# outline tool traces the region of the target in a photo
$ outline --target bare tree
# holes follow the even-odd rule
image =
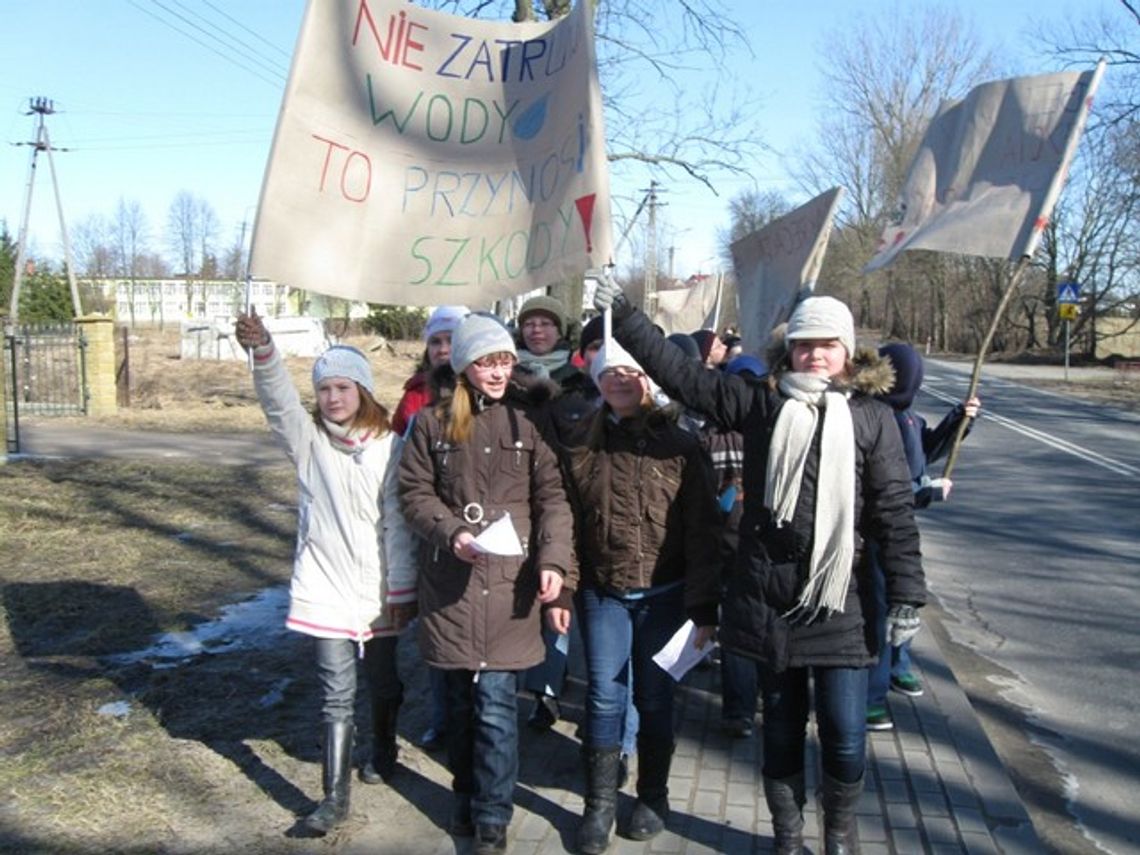
[[[944,311],[949,304],[943,289],[949,287],[947,261],[924,254],[907,254],[885,273],[864,276],[860,270],[873,253],[887,219],[894,210],[911,161],[928,123],[944,99],[963,96],[971,87],[994,75],[998,64],[995,52],[984,47],[975,27],[952,8],[924,7],[904,15],[888,8],[872,17],[861,17],[854,26],[829,32],[822,42],[821,67],[827,96],[818,121],[817,140],[794,165],[793,171],[804,190],[813,195],[839,183],[847,189],[821,277],[829,290],[849,299],[861,324],[880,327],[888,334],[936,341],[957,325],[944,317],[933,317],[922,309],[932,305]]]
[[[121,197],[117,205],[113,227],[115,243],[116,265],[118,274],[128,280],[128,308],[131,326],[134,327],[136,322],[135,287],[139,272],[140,256],[145,252],[148,229],[146,217],[141,205],[137,200],[128,201]]]
[[[83,221],[74,229],[73,240],[76,265],[81,276],[92,278],[105,278],[115,274],[115,256],[111,229],[107,221],[102,215],[94,214]]]

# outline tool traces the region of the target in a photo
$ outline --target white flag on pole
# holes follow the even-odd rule
[[[963,100],[944,102],[928,128],[903,187],[896,220],[885,229],[875,255],[865,267],[866,272],[885,267],[903,250],[922,249],[1013,259],[1033,253],[1059,196],[1104,68],[1103,60],[1093,71],[1057,73],[989,82],[972,89]]]
[[[518,24],[482,21],[435,12],[398,0],[309,0],[262,187],[251,255],[251,273],[296,287],[352,299],[414,305],[466,303],[476,305],[540,287],[611,261],[610,199],[590,3],[581,2],[559,22]]]
[[[832,229],[834,213],[844,189],[836,186],[787,214],[731,244],[738,293],[740,333],[744,352],[761,356],[772,328],[787,319],[801,292],[813,290]]]
[[[700,329],[717,329],[722,288],[723,274],[703,276],[689,288],[656,292],[656,309],[653,321],[668,334],[676,332],[690,333]]]

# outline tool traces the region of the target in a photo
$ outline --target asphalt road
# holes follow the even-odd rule
[[[964,445],[953,474],[952,498],[919,514],[929,584],[948,618],[943,624],[957,652],[947,654],[1031,812],[1038,831],[1059,852],[1140,852],[1140,816],[1135,799],[1140,779],[1140,682],[1134,677],[1140,654],[1140,416],[1035,389],[993,375],[987,366],[982,383],[983,416]],[[970,367],[929,361],[918,409],[932,423],[965,395]]]

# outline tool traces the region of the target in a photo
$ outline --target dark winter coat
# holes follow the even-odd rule
[[[583,583],[618,594],[685,581],[685,612],[699,626],[716,625],[719,594],[719,572],[716,553],[708,547],[714,543],[719,526],[711,465],[696,439],[659,412],[650,411],[636,418],[619,419],[605,406],[584,422],[563,431],[567,478],[578,519],[578,549]]]
[[[785,359],[768,361],[778,375],[766,383],[752,384],[736,376],[705,369],[668,344],[641,312],[634,312],[620,321],[615,315],[615,336],[671,397],[706,415],[725,428],[742,431],[744,438],[744,499],[736,573],[731,576],[722,611],[720,640],[728,649],[761,660],[774,669],[809,666],[863,667],[875,660],[876,645],[868,561],[863,544],[872,539],[881,545],[890,603],[923,604],[926,596],[908,469],[890,408],[869,396],[889,386],[890,372],[876,355],[856,373],[849,402],[856,444],[855,553],[853,572],[844,610],[806,624],[790,624],[784,617],[795,605],[806,580],[812,547],[815,498],[819,458],[818,431],[806,464],[797,507],[790,525],[778,529],[763,503],[769,446],[778,413],[785,400],[775,385]]]
[[[422,409],[416,416],[400,463],[399,488],[401,509],[411,528],[423,539],[426,552],[419,576],[419,639],[425,662],[439,668],[477,670],[522,670],[541,662],[545,656],[537,597],[540,570],[552,569],[562,574],[565,588],[556,605],[569,608],[578,577],[573,547],[573,519],[555,453],[542,436],[536,394],[512,383],[503,399],[492,403],[478,396],[473,433],[469,441],[457,445],[445,439],[440,411],[445,405]],[[525,552],[523,556],[484,555],[474,565],[458,560],[451,550],[453,538],[464,529],[477,534],[508,512]]]

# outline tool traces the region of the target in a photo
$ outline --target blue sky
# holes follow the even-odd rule
[[[221,222],[220,245],[231,245],[245,220],[251,226],[292,48],[304,12],[304,0],[6,0],[0,67],[0,215],[14,238],[20,226],[31,149],[11,144],[33,139],[33,119],[26,114],[31,95],[52,98],[57,112],[48,118],[48,128],[56,148],[55,163],[69,231],[94,214],[111,217],[120,197],[143,204],[158,251],[169,204],[182,189],[211,202]],[[782,154],[810,137],[821,94],[817,69],[823,32],[881,8],[908,11],[919,4],[876,0],[812,0],[802,3],[725,0],[753,40],[755,57],[737,59],[737,80],[754,81],[765,142]],[[1115,9],[1116,0],[962,0],[953,5],[972,18],[986,38],[1002,48],[1012,74],[1053,70],[1046,60],[1034,56],[1025,35],[1033,25]],[[727,200],[750,183],[747,179],[719,183],[720,197],[679,178],[670,181],[664,218],[672,225],[677,251],[675,268],[678,275],[717,267],[716,229],[727,225]],[[36,256],[62,257],[48,163],[41,156],[33,201],[29,240]],[[754,177],[763,185],[798,196],[775,154],[755,163]],[[200,16],[204,16],[235,39],[229,51],[205,43]],[[622,191],[632,195],[649,180],[643,176]]]

